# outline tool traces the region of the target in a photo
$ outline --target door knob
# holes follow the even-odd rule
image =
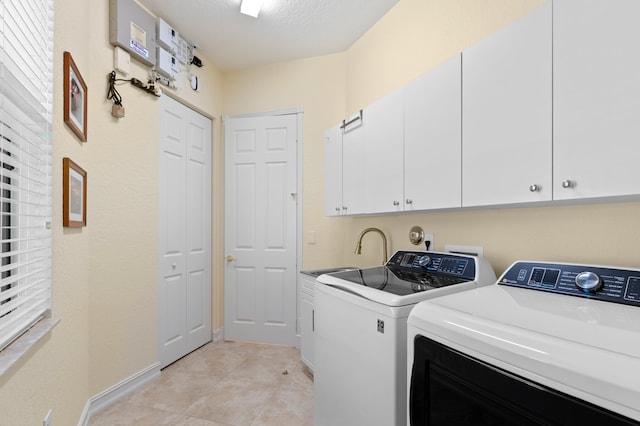
[[[226,257],[226,261],[229,262],[231,262],[235,260],[236,260],[233,256],[229,255]]]

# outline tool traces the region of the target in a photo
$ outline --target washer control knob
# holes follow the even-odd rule
[[[600,289],[603,284],[601,278],[596,274],[592,272],[581,272],[576,276],[575,281],[577,287],[584,291],[589,292],[594,292]]]
[[[418,265],[422,267],[425,267],[431,264],[431,259],[428,255],[424,255],[418,259]]]

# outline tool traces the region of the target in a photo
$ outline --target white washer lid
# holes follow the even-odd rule
[[[635,307],[500,285],[498,284],[423,302],[413,309],[408,319],[410,338],[415,334],[420,334],[484,361],[544,385],[640,421],[640,309]]]
[[[410,294],[402,295],[391,293],[378,289],[361,285],[333,276],[329,274],[319,276],[315,282],[320,285],[325,285],[345,291],[380,304],[392,307],[397,307],[410,305],[414,305],[422,301],[470,289],[476,288],[477,284],[475,281],[467,281],[439,288],[435,288]]]

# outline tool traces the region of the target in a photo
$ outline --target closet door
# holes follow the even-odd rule
[[[210,120],[165,95],[161,100],[159,174],[159,293],[158,297],[159,309],[159,356],[162,368],[211,340],[211,132],[212,124]]]

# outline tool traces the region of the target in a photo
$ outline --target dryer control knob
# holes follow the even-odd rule
[[[575,281],[577,287],[584,291],[589,292],[594,292],[600,289],[603,284],[601,278],[596,274],[592,272],[581,272],[576,276]]]
[[[425,267],[430,265],[431,263],[431,259],[428,255],[424,255],[418,259],[418,265],[422,267]]]

